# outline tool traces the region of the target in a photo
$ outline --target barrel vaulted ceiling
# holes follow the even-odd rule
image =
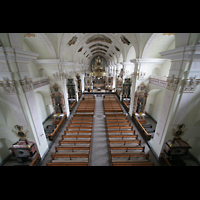
[[[70,62],[75,62],[81,64],[89,64],[94,56],[98,55],[102,55],[108,62],[108,64],[112,64],[122,62],[129,62],[130,59],[138,58],[153,57],[160,57],[159,52],[164,51],[174,42],[175,35],[166,35],[162,33],[155,33],[157,34],[149,33],[34,33],[30,34],[24,34],[24,42],[28,47],[32,51],[40,54],[37,59],[61,59],[66,60]]]

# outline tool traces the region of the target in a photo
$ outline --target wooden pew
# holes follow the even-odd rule
[[[149,154],[147,154],[143,152],[138,153],[128,152],[118,153],[114,152],[116,153],[111,153],[111,158],[120,157],[124,157],[128,158],[129,161],[131,157],[138,157],[136,158],[140,157],[143,157],[147,159],[149,158]]]
[[[107,130],[107,132],[108,134],[113,133],[120,133],[122,135],[124,133],[130,133],[135,134],[135,130]]]
[[[67,125],[71,127],[74,126],[90,126],[90,127],[94,125],[91,123],[70,123]]]
[[[48,135],[50,141],[51,140],[52,141],[53,139],[54,141],[54,139],[58,133],[60,129],[66,120],[67,118],[66,113],[63,118],[61,120],[57,127],[55,129],[53,133]]]
[[[119,129],[117,130],[129,129],[133,130],[133,126],[123,126],[125,127],[121,126],[107,126],[107,130],[112,129]]]
[[[88,130],[92,130],[92,127],[67,127],[67,130],[75,129],[78,130],[86,130],[84,129]]]
[[[78,120],[80,119],[74,120],[73,119],[69,121],[71,122],[69,123],[93,123],[93,118],[92,120],[88,119],[90,120]]]
[[[53,160],[56,158],[70,158],[70,161],[73,157],[80,158],[89,158],[89,152],[85,153],[73,153],[61,154],[55,153],[57,154],[51,154],[52,161]]]
[[[80,144],[90,144],[90,140],[60,140],[59,143],[59,145],[66,144],[75,144],[73,145]]]
[[[77,113],[72,116],[74,117],[92,117],[93,119],[93,114],[77,114]]]
[[[90,150],[90,147],[89,146],[85,147],[87,146],[66,146],[68,147],[64,146],[58,146],[60,147],[55,147],[56,151],[56,152],[62,150],[71,150],[73,152],[79,150]]]
[[[66,163],[47,163],[46,166],[88,166],[88,163],[81,162],[77,162],[76,164],[76,162],[70,163],[64,162]]]
[[[91,138],[91,135],[82,135],[76,134],[78,135],[62,135],[62,139],[64,140],[66,138],[74,138],[78,139],[83,138]]]
[[[75,120],[93,120],[93,115],[92,117],[88,116],[74,116],[70,119]]]
[[[123,122],[125,123],[107,123],[107,126],[122,126],[120,125],[125,126],[130,126],[131,124],[132,123],[127,123]]]
[[[126,145],[127,143],[130,144],[136,144],[140,145],[141,144],[141,140],[124,140],[126,139],[120,140],[110,140],[109,138],[109,144],[116,143],[114,144],[118,143]]]
[[[129,150],[142,150],[142,152],[144,152],[144,148],[146,147],[134,146],[135,147],[131,146],[116,146],[112,145],[111,147],[110,145],[110,150],[126,150],[126,152]]]
[[[126,114],[122,113],[117,113],[119,114],[113,113],[104,114],[107,116],[126,116]]]
[[[154,163],[148,161],[144,162],[135,162],[137,161],[129,162],[125,161],[127,162],[120,161],[122,162],[117,161],[119,162],[114,162],[113,161],[112,166],[154,166]]]
[[[64,131],[65,134],[75,133],[79,135],[81,133],[85,133],[92,134],[92,133],[91,129],[90,131],[85,130],[81,130],[77,131],[78,130],[74,130],[72,131]]]
[[[111,138],[122,138],[122,140],[125,138],[133,138],[137,139],[138,137],[138,135],[114,135],[108,134],[108,137]]]
[[[106,119],[106,122],[109,123],[116,123],[129,122],[129,120],[128,119],[124,119],[123,121],[123,119],[121,120],[115,119],[117,120],[110,119]]]

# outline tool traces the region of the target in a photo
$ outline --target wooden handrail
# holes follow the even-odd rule
[[[49,139],[49,140],[53,140],[57,134],[63,123],[66,119],[66,113],[63,118],[62,118],[60,122],[54,131],[54,132],[48,135]]]
[[[36,160],[40,161],[41,160],[39,152],[32,161],[30,165],[28,166],[32,166],[38,161]],[[37,166],[37,165],[36,164],[36,166]]]

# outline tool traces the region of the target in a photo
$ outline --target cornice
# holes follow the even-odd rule
[[[11,62],[18,62],[27,63],[31,60],[38,59],[36,58],[40,55],[37,53],[31,52],[22,50],[22,49],[17,48],[5,47],[0,47],[0,62],[6,62],[4,61]]]
[[[158,53],[164,58],[170,59],[172,61],[183,61],[181,60],[190,61],[192,59],[198,61],[200,61],[200,45],[189,45],[191,46],[187,46],[179,47],[175,49],[170,50],[163,52]]]
[[[63,66],[82,66],[85,64],[79,64],[79,63],[66,60],[58,59],[36,59],[38,60],[33,60],[33,62],[37,65],[57,65],[61,64]]]
[[[130,60],[130,62],[135,64],[136,63],[141,63],[156,64],[163,64],[164,63],[166,59],[154,58],[141,58],[137,59],[134,59]]]
[[[38,60],[33,60],[33,62],[37,65],[56,65],[60,63],[60,59],[36,59]]]
[[[120,62],[121,65],[133,65],[135,63],[129,62]]]

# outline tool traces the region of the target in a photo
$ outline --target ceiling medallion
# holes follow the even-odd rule
[[[87,39],[86,44],[87,44],[98,41],[106,42],[110,44],[112,43],[112,40],[109,38],[103,35],[99,34],[97,35],[95,35]]]

